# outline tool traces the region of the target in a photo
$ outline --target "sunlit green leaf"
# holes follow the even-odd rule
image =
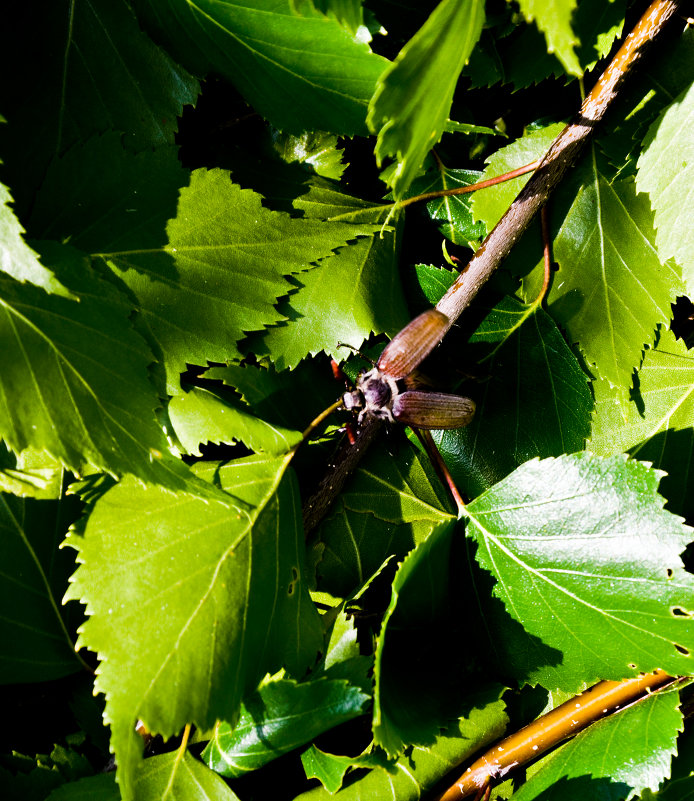
[[[645,351],[644,361],[637,378],[638,388],[630,404],[622,404],[604,380],[593,383],[596,405],[589,449],[597,454],[608,455],[627,451],[634,457],[650,463],[666,472],[661,485],[661,491],[668,500],[670,511],[689,516],[694,512],[694,499],[691,492],[691,465],[694,452],[694,357],[670,330],[662,330],[656,347]]]
[[[542,158],[564,126],[558,123],[531,131],[510,144],[502,147],[487,159],[487,166],[478,180],[488,180],[532,163]],[[488,188],[476,191],[472,197],[471,206],[474,218],[484,222],[490,231],[496,224],[530,177],[530,173]]]
[[[275,136],[274,147],[282,158],[289,163],[296,162],[309,165],[314,169],[317,174],[328,178],[339,179],[344,171],[347,165],[342,162],[343,151],[337,147],[337,136],[312,132],[305,132],[298,136],[279,133]]]
[[[334,18],[318,11],[309,0],[245,0],[241,2],[199,0],[194,6],[182,0],[138,0],[137,7],[148,24],[162,34],[172,51],[190,69],[200,74],[212,71],[227,77],[255,109],[282,130],[300,135],[304,130],[322,130],[345,134],[365,133],[366,107],[378,77],[387,64],[386,60],[372,53],[367,44],[352,35]]]
[[[287,318],[267,331],[253,346],[253,351],[271,358],[278,369],[294,368],[305,356],[323,351],[340,360],[347,355],[340,342],[358,348],[371,333],[395,333],[409,321],[397,268],[400,245],[400,229],[383,231],[379,236],[380,226],[369,226],[365,221],[361,228],[355,223],[355,231],[372,232],[372,236],[359,239],[293,279],[294,288],[287,300],[279,304],[277,318]],[[333,203],[344,202],[348,199],[322,193],[313,193],[297,202],[297,206],[306,210],[308,217],[334,212]],[[375,222],[386,220],[381,207],[367,208],[367,220]],[[364,218],[364,209],[343,206],[343,213]],[[338,231],[341,223],[333,222],[332,226]],[[327,225],[316,221],[314,225]],[[348,231],[353,227],[345,225]]]
[[[260,196],[233,183],[226,172],[199,170],[192,174],[190,186],[182,190],[176,216],[168,224],[168,245],[141,253],[136,235],[127,249],[101,254],[131,289],[139,303],[143,321],[161,352],[173,393],[188,362],[205,366],[208,361],[222,362],[241,355],[236,344],[247,332],[260,330],[283,319],[284,315],[275,308],[277,298],[288,293],[293,285],[285,277],[308,269],[312,264],[361,234],[372,235],[375,226],[359,226],[292,218],[286,214],[270,211],[262,206]]]
[[[58,461],[45,452],[27,448],[18,455],[12,453],[4,444],[0,443],[0,491],[23,497],[30,497],[42,500],[56,500],[61,497],[63,488],[64,469]]]
[[[577,0],[554,0],[542,2],[538,0],[520,0],[519,4],[523,14],[528,21],[535,21],[539,29],[545,34],[548,52],[555,53],[568,73],[578,76],[582,75],[582,70],[575,52],[575,48],[579,43],[572,29],[571,20],[572,15],[577,5]]]
[[[178,439],[188,452],[199,455],[199,445],[208,441],[217,443],[241,441],[254,451],[275,454],[287,452],[301,440],[301,433],[272,424],[256,416],[240,401],[229,398],[223,398],[207,389],[195,387],[172,398],[168,408],[170,418]]]
[[[427,211],[431,218],[439,222],[439,231],[453,243],[467,247],[484,235],[486,231],[484,224],[474,220],[470,208],[470,195],[463,194],[442,197],[431,200],[427,203]],[[443,167],[437,171],[429,173],[414,181],[408,193],[413,195],[468,186],[480,180],[482,175],[479,171],[465,170],[453,170]]]
[[[368,124],[372,131],[378,133],[376,155],[379,160],[394,156],[399,164],[389,180],[396,198],[401,198],[415,177],[430,149],[439,141],[449,115],[458,76],[469,57],[481,31],[484,18],[484,5],[477,0],[441,0],[429,19],[400,52],[396,59],[380,79],[369,106]]]
[[[384,801],[419,801],[447,774],[456,768],[474,753],[502,735],[507,721],[504,702],[500,701],[498,689],[484,689],[467,699],[468,711],[455,723],[442,732],[431,747],[415,747],[395,763],[395,770],[373,769],[340,791],[339,798],[345,801],[358,801],[362,799],[378,799]],[[298,795],[296,801],[326,801],[334,797],[325,789],[321,787]]]
[[[136,781],[135,790],[137,801],[160,801],[169,797],[183,801],[239,801],[238,797],[225,783],[221,778],[189,753],[185,753],[180,760],[176,752],[160,755],[147,760],[143,764]]]
[[[0,421],[3,437],[12,450],[20,451],[29,446],[47,452],[77,473],[87,464],[115,474],[132,473],[143,480],[163,484],[170,488],[187,489],[192,478],[187,467],[170,455],[167,441],[153,414],[159,402],[146,370],[153,357],[142,339],[133,331],[122,296],[110,285],[91,274],[69,254],[65,264],[71,266],[70,285],[83,287],[74,300],[48,294],[29,283],[19,284],[8,277],[0,279],[0,336],[6,356],[1,380]]]
[[[682,133],[689,131],[694,123],[694,85],[685,91],[667,108],[650,129],[644,150],[638,162],[637,187],[639,191],[648,193],[655,214],[656,244],[662,261],[673,257],[683,269],[688,291],[694,293],[694,231],[688,211],[693,197],[692,187],[694,183],[694,138]]]
[[[233,727],[226,723],[217,724],[214,736],[201,757],[215,772],[228,777],[239,777],[308,742],[325,731],[362,714],[370,697],[344,681],[333,681],[324,678],[300,684],[290,680],[275,680],[266,682],[255,692],[244,699],[238,722]]]
[[[265,672],[274,672],[283,665],[300,674],[314,659],[322,643],[322,626],[302,580],[303,548],[295,483],[290,475],[283,478],[285,460],[250,458],[224,466],[208,465],[203,473],[235,495],[226,506],[140,487],[126,479],[96,502],[83,537],[73,536],[69,541],[78,549],[80,565],[67,595],[86,604],[89,618],[81,629],[79,644],[98,652],[102,659],[96,685],[107,697],[106,713],[119,766],[119,780],[125,799],[132,798],[134,775],[142,750],[133,725],[139,717],[150,731],[172,736],[188,722],[209,729],[218,718],[235,721],[242,697],[255,687]],[[148,636],[151,619],[158,620],[157,637]],[[173,692],[179,700],[174,706],[170,702]]]
[[[608,184],[593,161],[590,180],[582,186],[554,242],[554,255],[560,266],[553,279],[548,298],[549,309],[552,315],[566,331],[571,342],[577,342],[591,364],[595,364],[600,375],[614,385],[625,389],[631,384],[632,372],[641,362],[644,346],[652,344],[658,323],[667,323],[671,314],[670,304],[682,287],[678,269],[670,262],[662,265],[653,243],[653,222],[645,196],[636,194],[632,180]]]
[[[507,658],[529,673],[529,680],[575,692],[600,679],[619,679],[660,668],[673,675],[690,674],[694,640],[694,578],[683,569],[680,556],[692,535],[681,519],[663,510],[664,499],[656,493],[660,475],[643,464],[620,456],[602,459],[584,453],[527,463],[465,507],[470,519],[468,531],[478,544],[477,561],[496,578],[494,594],[502,600],[509,614],[529,632],[562,653],[562,664],[536,664],[528,641],[497,628],[502,651],[507,650]]]
[[[48,292],[54,292],[69,297],[69,292],[62,286],[53,273],[41,264],[37,255],[26,243],[23,238],[24,230],[9,206],[12,197],[6,188],[0,183],[0,270],[18,281],[28,281],[43,288]]]
[[[368,769],[381,768],[396,774],[398,769],[389,761],[381,750],[369,748],[363,753],[355,757],[344,756],[326,753],[313,745],[300,756],[307,778],[316,778],[320,780],[326,790],[331,793],[335,793],[341,788],[346,774],[350,769],[363,768]]]

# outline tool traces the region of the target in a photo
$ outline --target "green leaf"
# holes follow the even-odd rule
[[[111,132],[82,141],[51,161],[33,206],[28,226],[35,238],[64,241],[90,255],[130,249],[135,243],[139,249],[153,250],[167,245],[166,225],[169,219],[175,217],[180,190],[190,181],[190,173],[181,166],[176,146],[168,145],[134,154],[124,148],[121,134]]]
[[[502,735],[507,721],[504,703],[499,700],[499,688],[481,688],[479,692],[468,697],[466,714],[440,734],[432,747],[414,747],[408,755],[401,757],[395,764],[395,771],[379,768],[372,770],[340,791],[340,801],[358,801],[362,799],[377,799],[381,801],[417,801],[426,796],[444,776],[486,745]],[[320,787],[297,796],[296,801],[326,801],[333,797],[328,791]]]
[[[694,358],[681,341],[677,341],[671,331],[661,330],[657,347],[646,350],[631,403],[625,407],[603,379],[593,383],[596,405],[589,449],[599,455],[609,455],[627,451],[635,458],[652,463],[654,467],[666,471],[661,486],[661,493],[667,498],[670,511],[690,517],[694,512],[694,499],[691,492],[689,472],[694,450]]]
[[[616,38],[620,36],[623,30],[625,14],[627,4],[626,0],[613,0],[606,4],[600,0],[583,0],[576,9],[571,21],[580,43],[577,49],[578,57],[584,72],[593,68],[599,60],[608,55]]]
[[[526,133],[514,142],[497,150],[486,160],[487,166],[478,180],[488,180],[532,163],[542,158],[564,126],[560,122]],[[488,188],[479,190],[472,195],[471,207],[474,218],[483,221],[490,231],[505,212],[530,177],[529,173],[527,174]]]
[[[442,490],[424,458],[412,449],[401,449],[395,459],[382,448],[373,451],[364,459],[341,495],[333,513],[321,525],[311,547],[311,560],[315,564],[319,587],[337,597],[346,597],[362,585],[392,555],[401,558],[442,524],[452,519],[446,508]]]
[[[367,121],[371,130],[379,133],[375,152],[379,162],[388,157],[398,158],[397,168],[389,179],[396,199],[401,199],[420,168],[426,155],[441,137],[449,114],[458,77],[480,35],[484,18],[484,5],[478,0],[441,0],[431,16],[400,52],[394,62],[382,75],[370,103]]]
[[[252,343],[252,351],[271,358],[278,369],[293,368],[307,355],[324,351],[338,360],[345,358],[345,349],[338,347],[341,342],[357,347],[373,332],[395,334],[409,320],[397,267],[400,245],[400,231],[385,230],[379,237],[376,227],[365,225],[359,231],[374,231],[374,236],[359,239],[295,279],[296,290],[278,306],[278,318],[282,316],[289,319],[268,329],[259,340]],[[369,215],[372,221],[385,219],[384,211],[377,209]],[[311,203],[310,212],[318,212],[317,208]],[[334,222],[333,226],[339,230],[340,223]],[[322,226],[331,224],[313,222]],[[348,231],[353,227],[344,224]]]
[[[311,131],[297,136],[289,134],[277,133],[274,138],[274,148],[286,163],[297,162],[310,165],[318,175],[328,178],[339,180],[347,165],[342,162],[343,151],[337,147],[337,136],[319,132]]]
[[[88,777],[74,782],[65,783],[55,790],[47,797],[45,801],[120,801],[121,797],[115,778],[115,773],[111,772]],[[160,759],[162,757],[155,757],[154,760]]]
[[[128,3],[123,0],[94,0],[88,3],[75,3],[70,0],[55,0],[36,14],[34,8],[15,3],[13,25],[4,26],[0,44],[2,74],[12,74],[14,79],[4,95],[3,112],[10,122],[0,130],[0,149],[6,162],[5,170],[22,212],[30,207],[50,161],[73,145],[97,133],[113,130],[123,132],[126,146],[135,150],[172,143],[183,106],[194,102],[199,89],[198,83],[175,63],[142,32]]]
[[[301,684],[285,679],[267,681],[254,693],[244,699],[238,723],[233,727],[226,723],[217,724],[213,738],[201,756],[211,769],[228,778],[239,777],[306,743],[331,728],[361,715],[370,697],[344,681],[333,681],[323,678]]]
[[[242,697],[255,687],[264,674],[286,665],[291,672],[301,674],[315,658],[323,640],[322,625],[302,580],[304,558],[297,491],[292,475],[284,476],[285,460],[253,457],[223,466],[209,465],[203,474],[217,481],[237,498],[233,505],[209,504],[192,497],[168,495],[157,488],[141,488],[127,478],[97,501],[87,523],[84,537],[71,536],[69,542],[78,549],[80,565],[67,596],[85,603],[90,617],[80,630],[79,645],[96,651],[101,658],[96,687],[107,696],[105,719],[110,723],[124,801],[133,798],[133,774],[141,755],[141,744],[134,730],[135,720],[142,719],[148,730],[169,738],[189,722],[207,730],[219,719],[235,721]],[[157,619],[157,637],[150,637],[151,619]],[[173,693],[179,702],[169,703]]]
[[[177,753],[164,754],[145,760],[136,780],[135,793],[137,801],[161,801],[168,798],[184,801],[239,801],[238,797],[217,774],[210,770],[187,751],[180,760]]]
[[[308,269],[312,263],[331,254],[333,250],[362,234],[372,235],[374,227],[291,218],[287,214],[271,211],[261,206],[261,196],[232,183],[225,171],[196,170],[191,176],[190,186],[182,189],[176,217],[168,223],[169,244],[142,253],[134,235],[129,249],[101,254],[132,291],[140,306],[143,321],[162,355],[172,395],[178,390],[179,376],[188,363],[205,366],[208,361],[223,362],[241,355],[236,343],[248,332],[260,330],[284,318],[275,307],[276,299],[292,288],[285,276]]]
[[[314,5],[324,13],[330,16],[334,16],[345,27],[355,35],[364,24],[364,10],[362,6],[361,0],[315,0]]]
[[[661,51],[659,58],[646,59],[634,76],[634,80],[627,82],[621,91],[611,114],[614,123],[603,130],[597,137],[597,145],[607,156],[622,177],[636,173],[636,165],[641,152],[648,129],[654,124],[661,113],[682,93],[691,85],[694,66],[694,30],[687,28],[681,35],[669,43],[666,50]]]
[[[347,771],[351,769],[362,768],[369,769],[380,768],[397,772],[381,751],[369,749],[356,757],[343,756],[325,753],[312,744],[301,756],[301,760],[308,779],[317,778],[329,793],[334,794],[341,788]]]
[[[638,192],[647,192],[655,215],[656,243],[661,260],[674,258],[683,269],[688,291],[694,293],[694,231],[688,211],[694,179],[694,137],[688,134],[694,121],[694,84],[679,96],[661,115],[651,127],[638,163],[637,182]]]
[[[427,203],[427,211],[431,219],[437,221],[440,233],[455,244],[471,248],[486,232],[484,224],[474,220],[470,208],[470,195],[458,195],[456,196],[446,196],[432,200]],[[407,196],[468,186],[480,180],[482,174],[478,171],[449,169],[443,166],[436,172],[431,172],[415,180],[408,191]]]
[[[23,497],[30,497],[42,500],[58,500],[62,495],[64,470],[60,463],[44,451],[38,451],[28,448],[17,456],[8,450],[4,443],[0,443],[0,491]]]
[[[686,731],[679,737],[677,745],[678,751],[672,762],[672,773],[669,781],[665,781],[658,792],[654,794],[647,790],[641,795],[641,801],[685,801],[690,798],[694,787],[694,772],[693,768],[694,746],[694,736],[688,726]]]
[[[42,288],[46,291],[70,297],[69,292],[62,286],[53,273],[41,264],[37,255],[26,243],[23,238],[24,230],[9,206],[12,199],[6,187],[0,184],[0,270],[20,282],[27,281]]]
[[[550,313],[568,333],[569,342],[578,342],[590,363],[595,364],[600,375],[613,385],[625,388],[631,384],[632,371],[641,363],[644,346],[652,344],[657,324],[669,322],[671,314],[670,303],[683,288],[678,271],[672,263],[662,264],[652,243],[653,230],[652,217],[645,196],[637,196],[631,180],[607,184],[593,159],[590,178],[581,188],[563,223],[554,243],[554,254],[561,267],[553,279],[548,298]]]
[[[564,75],[564,70],[555,55],[547,52],[545,39],[535,25],[520,22],[509,36],[508,25],[501,23],[499,32],[495,34],[493,29],[484,30],[477,47],[473,51],[470,61],[463,74],[471,79],[473,87],[489,87],[500,81],[511,86],[515,90],[532,86],[539,83],[545,79]]]
[[[519,637],[514,643],[497,629],[502,646],[509,648],[520,673],[528,669],[530,682],[574,692],[602,678],[617,679],[661,668],[674,676],[691,673],[694,629],[691,619],[694,606],[694,578],[684,570],[679,556],[692,537],[679,518],[663,510],[663,499],[656,493],[660,473],[622,456],[602,459],[584,453],[527,463],[467,506],[470,536],[478,543],[477,562],[497,579],[493,594],[502,600],[509,614],[532,634],[563,653],[562,664],[531,665],[532,653]]]
[[[385,614],[377,647],[375,668],[376,690],[374,701],[374,741],[391,757],[398,755],[408,744],[431,745],[438,732],[459,708],[463,685],[465,650],[465,613],[456,600],[456,586],[458,579],[451,570],[455,541],[455,521],[449,520],[441,523],[424,542],[420,543],[404,560],[393,581],[391,602]]]
[[[294,370],[277,372],[271,364],[267,368],[245,364],[230,364],[223,367],[210,368],[204,375],[205,379],[220,380],[237,391],[256,415],[276,426],[297,431],[305,430],[309,422],[336,400],[342,388],[336,383],[334,375],[325,360],[305,360]]]
[[[281,130],[299,135],[305,130],[321,130],[346,135],[366,133],[366,108],[377,79],[388,62],[371,52],[368,46],[344,29],[337,20],[318,11],[309,0],[245,0],[241,2],[200,0],[194,6],[182,0],[138,0],[137,6],[146,21],[162,34],[177,58],[197,73],[219,73],[236,86],[249,104]]]
[[[469,134],[478,133],[492,135],[503,135],[500,131],[484,126],[480,126],[472,124],[459,122],[448,119],[444,126],[444,131],[448,133],[456,133]]]
[[[256,416],[240,401],[233,402],[206,389],[195,387],[176,396],[169,402],[169,415],[177,437],[188,453],[199,455],[199,445],[208,441],[217,443],[241,441],[254,451],[275,454],[286,453],[303,439],[301,433],[272,424]]]
[[[153,359],[143,340],[132,329],[122,297],[110,284],[89,273],[70,252],[58,251],[57,255],[70,270],[69,288],[75,290],[75,301],[47,293],[28,283],[20,284],[8,277],[0,277],[0,341],[6,356],[1,382],[0,426],[4,440],[16,452],[28,447],[44,450],[77,473],[86,465],[115,474],[131,473],[146,481],[161,483],[172,489],[190,490],[194,482],[187,467],[169,454],[168,443],[153,414],[160,403],[148,377],[147,366]],[[216,495],[216,491],[209,485],[205,494]]]
[[[679,694],[675,692],[659,692],[589,727],[575,738],[543,759],[535,769],[529,780],[513,795],[514,801],[530,801],[547,798],[547,792],[555,792],[561,786],[563,801],[584,801],[586,797],[619,800],[640,793],[647,788],[655,790],[663,779],[669,776],[672,756],[677,752],[677,735],[683,728]],[[586,784],[587,776],[592,780]]]
[[[586,377],[554,322],[542,309],[526,306],[511,298],[505,298],[490,311],[470,339],[470,353],[477,356],[479,382],[465,387],[476,403],[475,417],[466,428],[436,433],[435,437],[454,478],[469,496],[474,497],[533,457],[546,457],[581,450],[590,432],[592,401]]]
[[[70,523],[76,516],[75,501],[39,501],[0,494],[0,564],[5,566],[0,576],[0,607],[4,611],[0,620],[0,684],[53,680],[80,670],[81,666],[60,607],[60,600],[67,586],[67,578],[74,565],[72,558],[66,553],[56,554],[57,549]]]
[[[577,6],[577,0],[523,0],[519,0],[520,9],[527,21],[535,21],[538,27],[544,34],[547,41],[547,52],[555,53],[568,73],[580,77],[583,73],[574,49],[579,43],[572,29],[571,18]]]

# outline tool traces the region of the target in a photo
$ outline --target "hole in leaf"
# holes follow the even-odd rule
[[[689,650],[682,646],[674,642],[674,646],[678,652],[686,656],[689,656],[690,654]]]
[[[628,666],[628,667],[632,669],[636,669],[637,665],[633,663],[629,663]]]
[[[295,586],[299,578],[298,570],[294,567],[292,567],[292,578],[288,586],[288,590],[287,591],[290,596],[294,593]]]
[[[673,573],[672,569],[668,568],[667,567],[666,572],[667,578],[670,579],[673,577]]]
[[[680,607],[674,607],[670,610],[673,616],[684,617],[690,617],[691,613]]]

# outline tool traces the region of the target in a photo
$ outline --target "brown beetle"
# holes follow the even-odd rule
[[[345,393],[342,402],[345,409],[359,411],[359,422],[367,415],[424,429],[452,429],[468,425],[474,416],[475,404],[471,399],[450,394],[403,388],[404,382],[442,339],[449,326],[448,317],[435,309],[429,309],[414,319],[393,338],[383,351],[375,367],[359,376],[355,390]]]

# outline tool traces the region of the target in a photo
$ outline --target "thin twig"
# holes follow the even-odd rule
[[[443,197],[460,195],[471,193],[478,190],[488,188],[524,175],[537,169],[541,162],[539,160],[503,174],[472,184],[466,186],[428,192],[411,197],[396,203],[397,208],[402,208],[417,202],[422,202]]]

